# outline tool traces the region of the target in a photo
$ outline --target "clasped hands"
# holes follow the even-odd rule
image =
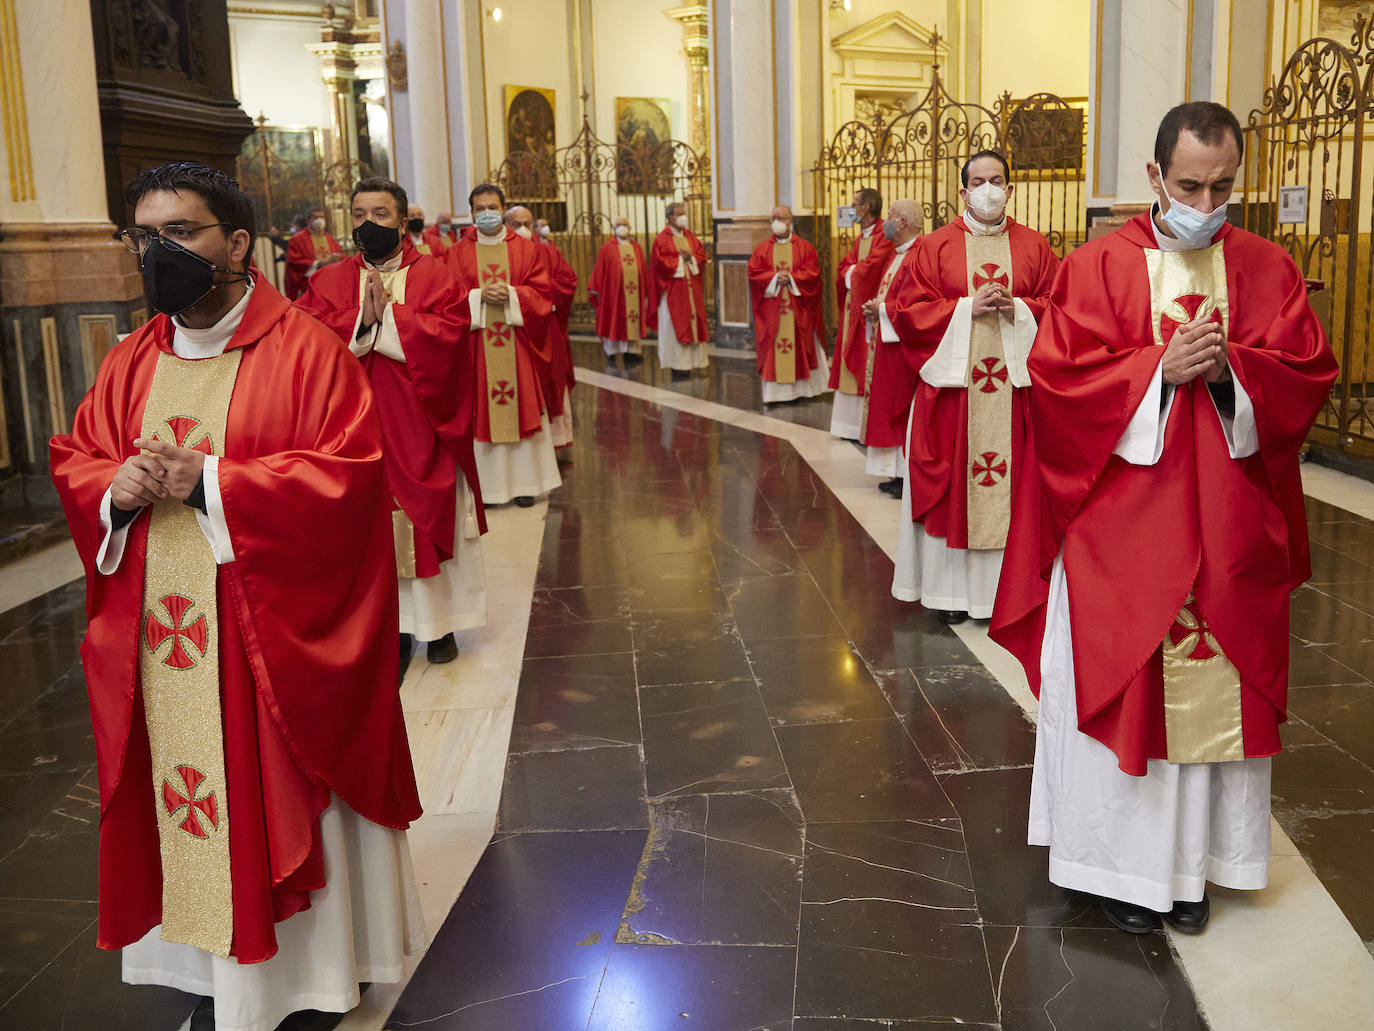
[[[509,301],[509,288],[505,283],[493,282],[481,288],[481,300],[486,304],[504,307]]]
[[[1207,383],[1221,383],[1230,377],[1230,370],[1227,363],[1228,347],[1220,326],[1208,315],[1179,326],[1166,348],[1162,361],[1162,377],[1165,383],[1176,386],[1185,384],[1200,376]]]
[[[391,300],[378,272],[374,270],[369,270],[364,290],[361,308],[361,320],[363,327],[369,328],[380,322],[384,316],[386,308]]]
[[[142,453],[129,457],[117,470],[110,487],[111,501],[116,507],[126,510],[136,510],[170,496],[185,501],[201,480],[206,455],[196,450],[167,444],[155,439],[139,437],[133,441],[134,446],[140,448]]]
[[[1013,297],[1007,288],[997,283],[986,283],[975,292],[972,301],[972,317],[977,318],[983,315],[996,312],[1010,321],[1015,319],[1015,306]]]

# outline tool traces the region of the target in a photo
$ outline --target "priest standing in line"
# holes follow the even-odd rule
[[[343,259],[342,247],[335,238],[326,231],[325,213],[322,209],[314,208],[308,214],[306,226],[307,231],[294,234],[288,241],[284,282],[286,299],[294,300],[304,292],[309,278],[318,270]]]
[[[475,373],[467,304],[444,263],[417,250],[409,223],[402,229],[400,211],[414,212],[402,186],[374,176],[356,183],[350,202],[357,254],[314,276],[297,306],[327,325],[356,356],[371,383],[382,428],[388,480],[393,496],[393,531],[399,585],[402,673],[411,655],[413,640],[425,641],[430,663],[450,662],[459,654],[455,633],[485,626],[487,614],[484,567],[480,538],[485,520],[474,455]]]
[[[577,273],[545,235],[541,234],[531,212],[523,206],[515,205],[505,212],[505,223],[526,239],[534,241],[544,263],[550,287],[548,299],[552,307],[551,316],[545,321],[547,349],[551,361],[541,377],[541,388],[548,406],[551,435],[555,449],[560,455],[571,456],[566,450],[573,441],[571,390],[575,382],[570,341],[567,330],[572,304],[578,285]]]
[[[589,282],[588,297],[596,312],[596,333],[601,338],[608,361],[617,360],[622,364],[640,360],[642,338],[652,326],[647,268],[642,247],[632,236],[628,218],[622,215],[614,219],[614,238],[606,241],[599,250]]]
[[[861,441],[863,418],[863,382],[866,376],[869,348],[862,308],[865,301],[870,299],[892,254],[892,244],[882,233],[882,201],[878,190],[862,187],[854,195],[854,206],[860,227],[860,233],[837,269],[837,302],[839,310],[837,337],[828,385],[835,391],[830,432],[841,438]]]
[[[666,224],[653,243],[650,256],[655,297],[650,302],[657,310],[659,366],[672,370],[672,379],[688,379],[692,369],[705,368],[709,362],[708,352],[709,334],[704,297],[704,282],[707,260],[703,246],[690,229],[686,206],[681,202],[671,202],[665,209]]]
[[[444,257],[469,305],[470,337],[476,353],[476,392],[475,451],[482,496],[489,505],[513,501],[522,508],[561,484],[545,402],[540,385],[540,367],[550,365],[545,322],[551,317],[550,290],[545,263],[537,247],[504,223],[505,197],[499,186],[481,183],[468,196],[474,225]]]
[[[991,617],[1006,540],[1014,483],[1025,473],[1020,457],[1026,430],[1029,396],[1026,362],[1059,262],[1045,238],[1004,214],[1011,191],[1008,164],[999,153],[984,151],[973,154],[961,168],[964,215],[924,238],[917,249],[911,287],[877,306],[883,335],[901,340],[907,360],[919,378],[906,446],[907,479],[904,487],[892,595],[902,601],[921,602],[949,624]]]
[[[793,233],[793,217],[789,207],[780,205],[771,212],[771,235],[756,247],[747,265],[754,318],[757,368],[762,378],[762,399],[765,404],[791,401],[827,392],[829,371],[824,348],[817,339],[821,312],[819,259],[813,246]]]
[[[418,205],[412,204],[408,206],[405,221],[405,235],[408,241],[419,254],[427,256],[438,256],[428,242],[423,209]]]
[[[1222,105],[1195,101],[1165,114],[1146,171],[1157,200],[1150,211],[1072,253],[1061,268],[1031,361],[1034,460],[1016,494],[1015,518],[990,635],[1017,656],[1041,701],[1027,840],[1049,847],[1049,878],[1058,885],[1097,895],[1109,920],[1127,933],[1148,934],[1162,918],[1178,931],[1198,934],[1209,922],[1208,882],[1243,891],[1265,888],[1270,850],[1270,773],[1287,707],[1290,593],[1311,574],[1299,450],[1337,377],[1337,363],[1307,299],[1303,276],[1282,247],[1225,222],[1244,143],[1237,118]]]
[[[425,229],[422,234],[425,243],[429,246],[431,256],[442,257],[447,250],[456,242],[457,238],[452,222],[452,215],[446,212],[439,214],[435,224]]]
[[[292,306],[252,267],[253,201],[224,173],[186,161],[141,172],[125,191],[138,223],[120,234],[140,256],[144,287],[157,315],[113,348],[76,413],[72,431],[51,441],[52,474],[86,572],[88,629],[82,650],[100,782],[98,947],[123,950],[122,975],[126,983],[163,985],[203,995],[191,1027],[274,1028],[297,1010],[292,1027],[330,1027],[359,1001],[359,982],[396,981],[425,939],[404,828],[421,814],[397,687],[393,631],[398,613],[389,498],[374,396],[360,367],[327,329]]]
[[[894,254],[880,270],[868,262],[858,268],[866,280],[855,288],[861,295],[873,294],[861,304],[866,335],[869,341],[868,362],[864,383],[862,441],[866,447],[866,473],[886,478],[878,488],[895,499],[900,499],[905,478],[904,446],[918,378],[903,355],[901,343],[890,330],[885,337],[878,313],[890,293],[900,296],[910,290],[914,269],[915,246],[925,224],[920,204],[909,199],[894,201],[882,226],[884,237],[894,245]],[[876,275],[878,280],[876,290],[866,281]]]

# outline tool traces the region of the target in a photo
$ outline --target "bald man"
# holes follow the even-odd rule
[[[560,310],[568,312],[577,287],[577,274],[559,252],[536,235],[534,218],[529,209],[521,205],[513,205],[505,213],[505,223],[519,235],[535,244],[548,276],[548,290],[546,296],[553,310],[544,325],[546,362],[541,363],[539,371],[541,387],[547,406],[552,439],[555,449],[567,448],[573,442],[570,391],[573,380],[573,367],[569,341],[565,331],[566,319],[560,317]]]
[[[885,478],[878,489],[899,500],[905,478],[902,459],[906,431],[916,386],[917,372],[905,361],[900,342],[889,326],[884,336],[878,312],[889,296],[906,296],[913,286],[912,259],[925,224],[920,203],[902,198],[891,204],[882,230],[894,245],[895,253],[879,269],[863,264],[855,272],[855,279],[877,277],[876,289],[864,282],[857,288],[864,294],[873,294],[861,305],[869,347],[864,383],[861,440],[867,447],[866,472]]]
[[[770,225],[771,235],[755,248],[747,267],[754,318],[757,368],[762,379],[762,394],[764,404],[787,402],[827,392],[829,369],[824,349],[817,340],[817,328],[820,323],[820,265],[814,246],[793,235],[793,216],[789,207],[781,205],[772,210]]]
[[[596,333],[601,338],[608,361],[615,361],[619,367],[640,359],[642,337],[653,325],[649,294],[648,270],[642,246],[633,237],[628,217],[618,215],[614,220],[614,237],[600,247],[588,286],[588,297],[596,312]]]

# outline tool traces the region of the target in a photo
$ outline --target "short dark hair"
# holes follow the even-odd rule
[[[490,183],[481,183],[472,189],[469,195],[468,202],[470,211],[477,196],[488,193],[494,193],[498,198],[500,205],[504,209],[506,205],[506,198],[504,193],[500,187]]]
[[[1235,115],[1223,105],[1208,101],[1196,101],[1178,105],[1167,112],[1160,124],[1154,146],[1154,157],[1162,175],[1166,175],[1181,132],[1187,131],[1205,144],[1214,145],[1222,143],[1228,133],[1234,138],[1239,156],[1244,156],[1243,132]]]
[[[403,187],[391,180],[379,176],[365,177],[357,182],[350,197],[350,206],[359,194],[365,192],[387,192],[396,200],[398,215],[404,218],[408,210],[407,194]]]
[[[984,149],[970,155],[961,167],[961,183],[964,188],[968,188],[969,174],[969,168],[974,161],[986,158],[992,158],[998,160],[1003,167],[1005,179],[1009,182],[1011,178],[1009,164],[1005,156],[998,152],[993,150]]]
[[[880,192],[873,188],[860,188],[855,193],[856,206],[864,208],[876,218],[882,215],[882,201]]]
[[[307,225],[307,218],[305,214],[298,214],[293,216],[291,224],[296,227],[303,228]]]
[[[676,210],[685,209],[685,203],[681,201],[670,201],[665,206],[665,219],[672,217],[672,213]]]
[[[241,229],[249,232],[251,262],[252,240],[256,235],[254,206],[252,198],[242,190],[238,182],[221,171],[198,162],[173,162],[140,172],[125,188],[125,200],[134,208],[147,193],[163,191],[178,193],[184,190],[195,193],[203,198],[212,213],[227,229],[226,235]]]

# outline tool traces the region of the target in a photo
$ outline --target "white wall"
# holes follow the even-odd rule
[[[686,108],[688,67],[683,51],[682,26],[662,13],[678,5],[650,0],[592,0],[592,30],[594,42],[596,129],[601,138],[611,141],[615,137],[615,97],[659,97],[671,100],[672,131],[675,138],[687,140],[689,133]]]
[[[304,49],[306,45],[320,42],[320,20],[317,14],[310,18],[231,13],[229,18],[234,88],[241,107],[253,119],[264,113],[270,125],[285,127],[328,127],[330,123],[328,92],[321,77],[319,57]]]
[[[990,108],[1004,89],[1016,100],[1035,92],[1049,92],[1068,97],[1087,97],[1091,54],[1089,37],[1090,11],[1084,0],[1041,0],[1033,5],[1017,0],[983,0],[981,59],[982,102]]]

